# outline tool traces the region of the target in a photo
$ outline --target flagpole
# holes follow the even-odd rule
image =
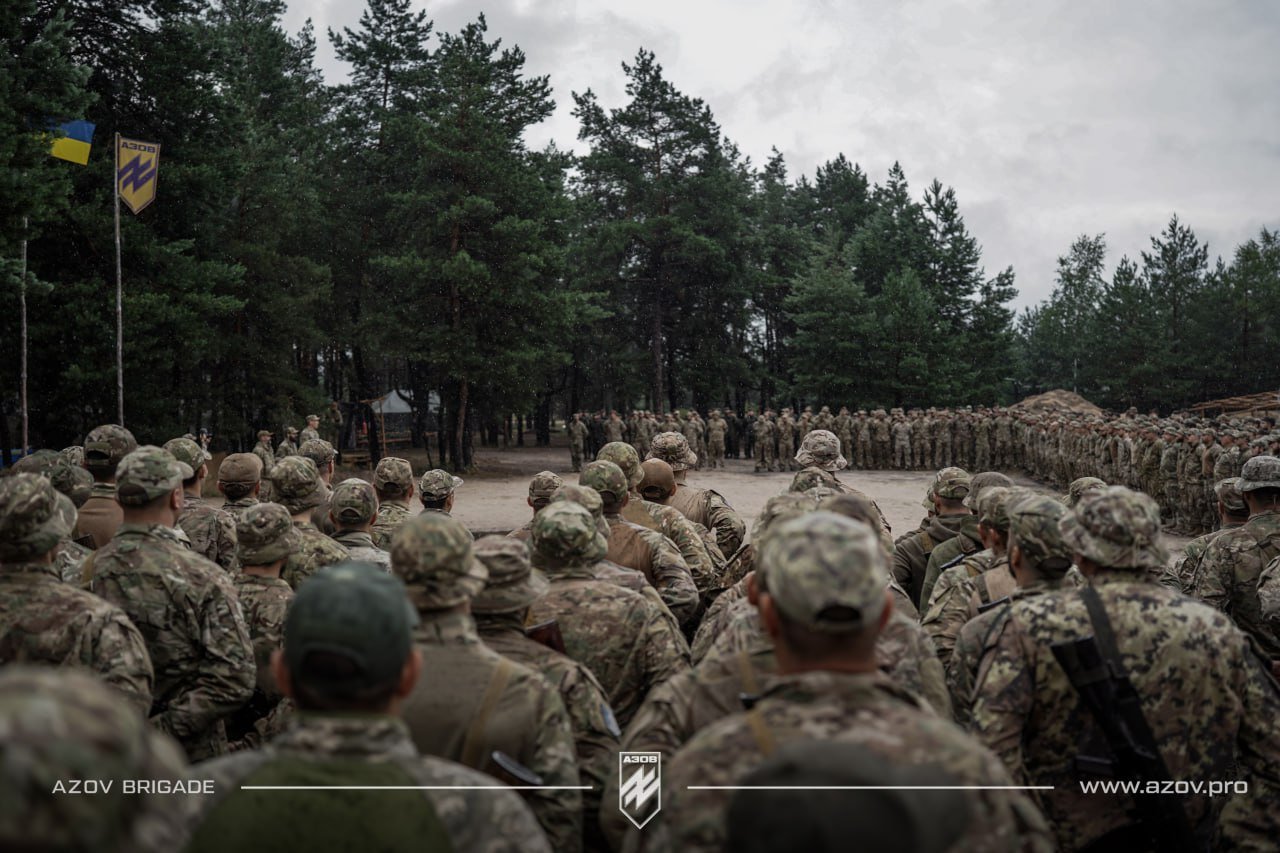
[[[28,218],[24,216],[21,246],[20,311],[21,320],[20,399],[22,430],[22,452],[25,457],[29,446],[29,426],[27,389],[28,383],[28,338],[26,294],[27,286],[27,241]]]
[[[116,356],[118,424],[124,427],[124,392],[122,347],[123,343],[122,320],[122,277],[120,220],[119,166],[120,134],[116,132],[113,153],[114,220],[115,230],[116,265]]]

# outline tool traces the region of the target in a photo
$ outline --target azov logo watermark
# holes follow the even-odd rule
[[[620,783],[619,806],[624,815],[638,828],[643,828],[661,809],[661,752],[622,752],[619,757],[620,763]]]

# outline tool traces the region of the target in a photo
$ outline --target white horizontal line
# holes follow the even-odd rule
[[[768,786],[723,785],[725,786],[687,786],[686,790],[797,790],[806,791],[819,790],[848,791],[871,790],[992,790],[1054,790],[1055,786],[850,786],[826,785]]]
[[[256,785],[252,786],[240,786],[240,790],[257,790],[296,791],[319,790],[551,790],[576,790],[585,791],[594,790],[593,786],[530,786],[484,785],[395,786],[359,785],[317,785],[313,786],[303,785]]]

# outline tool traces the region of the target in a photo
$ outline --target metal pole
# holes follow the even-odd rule
[[[21,338],[20,375],[20,400],[22,431],[22,452],[25,457],[29,446],[29,422],[27,389],[28,383],[28,333],[26,296],[27,284],[27,240],[28,218],[23,216],[23,231],[21,243],[20,314]]]
[[[116,354],[118,423],[124,427],[124,393],[123,370],[122,281],[120,215],[119,178],[119,162],[120,136],[118,131],[115,135],[115,145],[113,157],[114,166],[113,171],[115,236],[116,258]]]

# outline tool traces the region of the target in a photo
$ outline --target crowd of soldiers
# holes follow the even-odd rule
[[[725,459],[753,459],[755,472],[797,471],[794,452],[814,429],[833,432],[848,452],[850,467],[856,470],[936,470],[953,465],[973,470],[1019,470],[1044,483],[1061,488],[1080,477],[1094,477],[1145,492],[1158,500],[1167,531],[1195,536],[1217,528],[1215,483],[1239,474],[1245,461],[1255,455],[1280,453],[1280,432],[1273,417],[1230,415],[1211,418],[1179,414],[1166,418],[1129,411],[1121,415],[995,407],[858,410],[821,408],[816,415],[808,405],[797,417],[790,408],[737,415],[733,410],[714,409],[705,421],[695,409],[668,414],[660,421],[652,412],[636,411],[624,419],[617,412],[575,415],[568,425],[574,471],[606,441],[627,441],[643,456],[658,432],[680,432],[710,468],[723,467]]]
[[[463,480],[437,468],[416,476],[408,459],[384,457],[368,479],[335,480],[333,445],[311,435],[291,454],[232,453],[215,471],[220,507],[202,497],[212,459],[191,436],[142,447],[123,426],[102,425],[81,446],[29,455],[0,481],[0,849],[131,850],[301,848],[511,850],[832,850],[857,837],[870,846],[919,850],[1182,850],[1273,846],[1280,835],[1280,690],[1270,671],[1280,654],[1280,458],[1262,453],[1213,487],[1220,527],[1173,565],[1160,542],[1161,509],[1148,494],[1085,475],[1071,480],[1062,499],[1018,487],[994,469],[970,475],[954,443],[929,483],[920,525],[896,538],[877,504],[850,482],[840,434],[815,427],[786,448],[796,472],[787,491],[769,499],[750,530],[723,494],[688,482],[702,457],[685,424],[643,435],[643,454],[611,415],[603,445],[577,462],[577,483],[543,470],[527,486],[528,522],[504,536],[475,537],[452,513]],[[1038,465],[1042,433],[1086,454],[1087,421],[1030,419],[988,463]],[[661,800],[622,790],[619,753],[662,753]],[[140,796],[64,797],[64,780],[151,780]],[[712,459],[725,454],[728,418],[715,412],[701,427]],[[1181,785],[1165,796],[1084,787],[1097,781]]]

